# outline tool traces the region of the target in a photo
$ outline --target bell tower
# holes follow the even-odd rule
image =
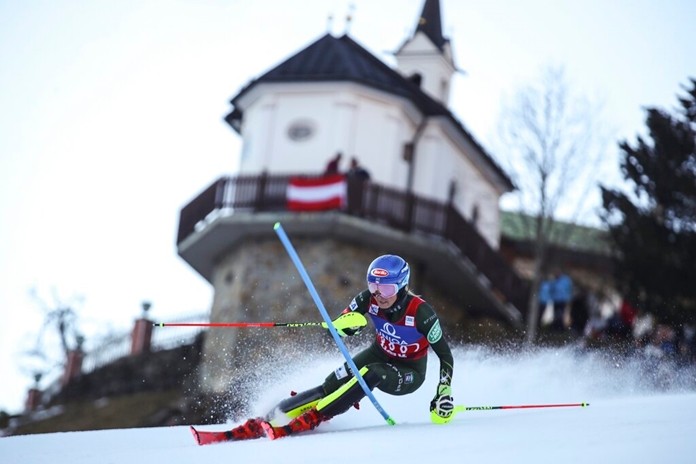
[[[422,90],[444,105],[448,106],[451,80],[456,68],[452,57],[450,41],[442,33],[440,0],[426,0],[413,35],[402,44],[395,54],[399,71],[405,76],[420,86]]]

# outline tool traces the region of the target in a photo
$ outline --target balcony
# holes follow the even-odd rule
[[[344,209],[324,212],[288,212],[286,194],[289,181],[294,175],[263,175],[256,176],[221,177],[181,209],[177,241],[179,255],[210,282],[214,264],[221,254],[246,238],[273,234],[272,225],[280,220],[289,235],[327,237],[388,250],[415,258],[428,275],[471,312],[502,318],[514,326],[520,327],[524,318],[530,284],[520,278],[500,254],[489,245],[469,222],[451,205],[430,200],[373,183],[348,182],[347,203]],[[308,178],[320,176],[302,176]]]

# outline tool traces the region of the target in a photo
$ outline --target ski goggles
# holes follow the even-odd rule
[[[368,284],[368,288],[371,294],[375,295],[378,291],[381,296],[385,298],[390,298],[397,294],[398,290],[398,286],[395,284],[381,284],[369,282]]]

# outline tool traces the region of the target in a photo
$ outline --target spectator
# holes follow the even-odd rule
[[[673,328],[665,324],[658,324],[651,335],[650,343],[645,348],[645,355],[657,358],[675,358],[677,353],[676,342],[676,333]]]
[[[588,299],[588,294],[586,291],[582,290],[573,298],[570,307],[570,327],[574,334],[578,336],[583,334],[589,318]]]
[[[330,159],[325,168],[324,175],[333,175],[339,173],[339,164],[343,154],[339,151],[332,159]]]
[[[584,331],[585,338],[594,339],[600,339],[606,327],[606,321],[602,314],[600,299],[604,297],[592,291],[587,293],[586,302],[589,318]]]
[[[572,280],[568,275],[561,271],[558,271],[552,284],[551,291],[554,309],[553,321],[551,325],[552,330],[559,331],[563,331],[565,328],[565,323],[564,319],[566,310],[572,298],[573,288]]]
[[[683,365],[687,365],[693,362],[694,336],[696,334],[696,330],[694,326],[685,322],[680,327],[678,331],[677,342],[677,346],[679,357],[679,362]]]
[[[348,187],[348,213],[362,217],[364,213],[363,200],[364,195],[365,183],[369,181],[370,175],[367,170],[360,165],[356,157],[352,157],[347,175]]]
[[[541,326],[542,321],[548,305],[552,301],[551,296],[551,288],[552,284],[550,280],[548,278],[541,280],[539,287],[537,298],[538,302],[538,312],[539,326]]]
[[[654,316],[651,314],[640,310],[634,319],[634,322],[632,332],[633,337],[641,346],[647,344],[656,324]]]
[[[638,312],[635,306],[628,300],[625,297],[622,301],[620,308],[620,316],[623,323],[626,327],[629,332],[633,331],[634,324],[637,313]]]
[[[352,156],[349,169],[347,173],[350,179],[355,179],[361,182],[370,180],[370,174],[365,168],[361,166],[357,158]]]
[[[621,339],[628,340],[632,338],[634,322],[637,314],[637,309],[625,298],[623,298],[618,312],[615,313],[609,318],[607,330],[607,334]]]

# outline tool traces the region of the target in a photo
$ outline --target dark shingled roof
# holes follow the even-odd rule
[[[403,97],[414,103],[426,115],[446,115],[449,111],[426,94],[416,85],[388,66],[346,35],[339,38],[327,34],[248,84],[232,101],[234,105],[246,92],[259,83],[350,81],[358,83]]]
[[[428,95],[418,86],[381,61],[347,35],[337,38],[327,33],[315,42],[246,85],[231,101],[234,107],[225,119],[236,131],[243,115],[237,105],[238,101],[255,86],[264,83],[348,82],[353,82],[377,89],[406,99],[411,102],[426,116],[441,116],[449,119],[465,138],[478,148],[495,172],[501,177],[508,188],[513,189],[514,185],[508,177],[473,137],[445,106]]]

